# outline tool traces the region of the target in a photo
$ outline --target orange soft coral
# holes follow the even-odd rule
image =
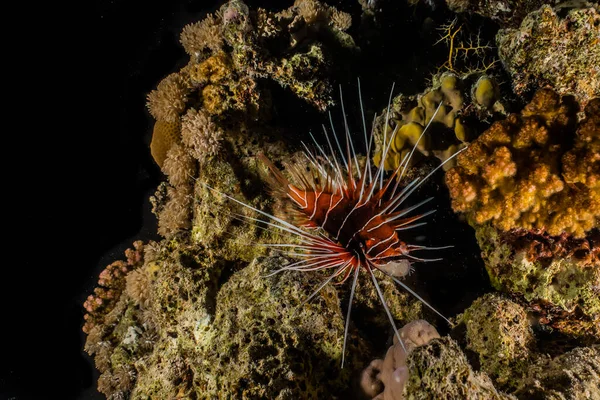
[[[491,221],[494,226],[504,231],[516,228],[544,230],[551,235],[558,235],[565,232],[576,237],[583,237],[587,231],[600,226],[600,190],[598,181],[600,176],[599,136],[600,100],[591,101],[586,110],[586,119],[577,125],[575,105],[566,98],[561,98],[551,90],[540,90],[534,97],[531,103],[519,114],[511,114],[503,121],[497,122],[485,132],[464,152],[457,157],[457,166],[447,173],[446,180],[452,199],[452,205],[455,211],[466,213],[472,222],[479,224]]]

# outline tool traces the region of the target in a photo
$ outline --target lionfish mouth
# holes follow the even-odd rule
[[[433,199],[427,198],[409,207],[401,207],[421,184],[467,147],[460,149],[423,178],[417,178],[402,187],[401,182],[413,154],[441,106],[442,102],[414,145],[395,170],[386,177],[383,165],[396,133],[398,126],[391,132],[387,132],[389,114],[394,86],[390,93],[383,136],[382,155],[379,167],[372,166],[368,156],[372,150],[374,133],[368,134],[359,79],[358,88],[367,161],[361,170],[350,134],[340,87],[340,98],[344,122],[345,152],[335,131],[330,112],[331,133],[323,126],[327,147],[321,146],[311,133],[315,148],[313,152],[302,142],[306,164],[284,163],[289,179],[262,153],[258,156],[271,172],[267,179],[273,196],[289,206],[287,216],[280,218],[246,204],[203,183],[209,189],[267,218],[247,218],[253,222],[259,222],[292,235],[297,239],[295,243],[266,244],[272,248],[289,250],[287,254],[299,260],[271,272],[267,277],[286,271],[303,271],[333,270],[332,274],[324,281],[301,303],[299,308],[312,299],[332,280],[339,278],[338,284],[342,284],[352,275],[352,283],[345,325],[341,366],[344,366],[346,344],[353,299],[360,270],[369,274],[399,343],[405,347],[373,270],[380,271],[448,322],[445,317],[399,279],[410,272],[412,262],[438,261],[442,258],[428,259],[410,254],[416,251],[445,249],[453,246],[429,247],[406,243],[400,239],[398,232],[412,229],[427,224],[422,220],[436,210],[430,210],[413,216],[413,212]]]

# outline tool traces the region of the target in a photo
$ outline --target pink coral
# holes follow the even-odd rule
[[[394,345],[389,348],[384,359],[379,359],[373,360],[369,366],[364,370],[361,376],[361,387],[366,395],[373,398],[373,400],[404,400],[403,389],[409,377],[409,373],[406,361],[408,354],[417,347],[429,343],[432,339],[440,337],[436,329],[425,320],[417,320],[409,323],[399,330],[400,335],[404,344],[404,347],[399,343],[396,336],[394,336]]]
[[[99,277],[98,286],[94,289],[94,293],[88,297],[84,303],[84,307],[87,312],[84,316],[85,323],[82,329],[87,335],[95,326],[103,321],[105,316],[113,309],[125,287],[125,276],[132,270],[140,266],[143,261],[143,244],[140,240],[133,243],[135,249],[128,249],[125,253],[128,262],[118,261],[114,262],[108,266],[101,272]]]

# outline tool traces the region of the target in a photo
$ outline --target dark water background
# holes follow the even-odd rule
[[[84,299],[92,292],[102,268],[121,257],[134,240],[156,239],[156,220],[150,212],[148,198],[163,177],[148,152],[153,122],[145,108],[145,97],[166,74],[179,69],[187,59],[178,43],[179,31],[188,23],[202,19],[205,13],[214,11],[223,1],[166,1],[116,0],[58,4],[44,10],[33,5],[19,15],[37,14],[35,19],[22,19],[35,37],[24,42],[21,32],[13,32],[11,39],[23,51],[22,62],[30,87],[20,92],[24,100],[15,103],[24,113],[16,143],[4,147],[18,158],[17,168],[10,167],[5,185],[11,206],[5,211],[10,222],[4,231],[11,237],[5,248],[10,257],[4,259],[0,281],[1,307],[0,399],[103,399],[95,389],[98,376],[91,359],[82,351],[85,337],[81,330]],[[379,111],[386,103],[392,81],[396,81],[396,92],[415,93],[425,89],[424,78],[429,75],[428,65],[437,65],[444,56],[444,49],[434,50],[422,43],[434,35],[423,22],[423,12],[443,24],[451,15],[441,7],[433,12],[423,6],[415,8],[402,4],[385,20],[378,35],[361,37],[359,44],[363,50],[362,63],[348,66],[337,82],[355,93],[355,78],[361,76],[365,105]],[[420,291],[449,316],[461,311],[479,293],[489,289],[477,255],[472,232],[449,211],[444,191],[436,201],[444,207],[431,222],[443,243],[456,242],[458,249],[445,254],[447,265],[425,265],[412,280]],[[273,122],[303,132],[322,123],[325,116],[294,100],[289,93],[280,93],[292,106],[279,108]],[[248,6],[283,10],[294,1],[247,1]],[[358,15],[361,9],[357,1],[327,1],[345,11]]]

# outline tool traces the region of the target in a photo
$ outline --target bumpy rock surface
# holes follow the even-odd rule
[[[552,399],[595,400],[600,399],[600,345],[587,348],[577,348],[553,359],[546,357],[540,358],[535,364],[531,366],[519,389],[515,394],[521,399],[535,399],[539,398]]]
[[[225,397],[248,399],[338,398],[336,394],[344,391],[346,382],[358,356],[367,349],[353,334],[348,343],[347,368],[341,372],[340,367],[344,322],[335,289],[328,285],[310,304],[300,305],[298,300],[307,297],[320,280],[313,274],[283,274],[264,279],[266,274],[287,262],[281,258],[269,258],[254,262],[248,267],[234,274],[221,289],[216,299],[216,312],[206,329],[198,338],[199,363],[195,372],[197,386],[202,389],[203,398]]]
[[[520,28],[500,30],[497,35],[496,40],[500,57],[506,69],[510,73],[514,90],[517,94],[524,95],[540,87],[549,86],[562,95],[574,95],[583,105],[592,98],[600,95],[600,47],[597,42],[600,35],[600,13],[597,5],[569,11],[563,19],[548,5],[544,5],[537,11],[530,13],[523,21]]]
[[[427,345],[418,347],[409,355],[407,362],[409,369],[409,378],[405,388],[406,399],[482,399],[516,399],[516,398],[498,391],[494,386],[490,378],[485,373],[473,371],[464,354],[456,342],[447,336],[443,338],[434,340]]]
[[[461,319],[466,326],[468,343],[467,348],[478,354],[481,367],[493,380],[495,384],[504,389],[511,386],[510,378],[523,373],[528,367],[535,341],[525,309],[518,304],[495,294],[488,294],[478,299],[466,310]]]
[[[563,244],[558,238],[545,237],[541,235],[526,234],[523,238],[517,238],[511,233],[505,234],[489,226],[476,227],[476,233],[483,257],[492,285],[498,289],[518,296],[526,301],[540,313],[541,322],[570,335],[594,342],[600,338],[600,265],[597,248],[590,250],[590,241],[586,239],[576,240],[567,238]],[[552,244],[556,245],[553,253],[550,249]]]
[[[480,15],[495,21],[502,27],[511,27],[518,26],[527,15],[529,13],[536,10],[548,1],[540,0],[450,0],[446,0],[446,3],[450,9],[458,13],[472,13]]]

